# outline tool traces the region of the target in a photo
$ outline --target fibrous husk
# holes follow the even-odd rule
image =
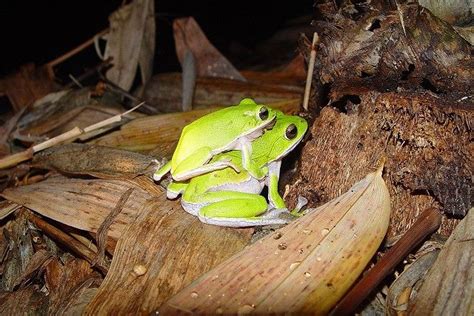
[[[331,10],[324,15],[324,19],[315,21],[316,30],[320,37],[313,82],[316,87],[316,99],[323,98],[324,91],[333,86],[363,86],[370,90],[393,91],[400,87],[410,90],[416,90],[426,88],[436,92],[457,93],[460,97],[473,94],[472,78],[474,77],[474,67],[471,55],[472,46],[456,33],[452,26],[436,17],[427,10],[417,4],[400,5],[396,8],[385,8],[381,10],[373,7],[371,3],[362,2],[354,5],[345,4],[337,11]],[[305,43],[303,51],[309,56],[309,43]],[[328,7],[333,7],[331,1]]]
[[[473,197],[470,193],[472,186],[471,171],[474,164],[472,152],[471,129],[474,117],[472,111],[462,103],[448,98],[441,99],[428,93],[360,93],[356,95],[358,101],[356,105],[349,100],[345,103],[341,102],[339,108],[325,107],[314,122],[310,132],[313,138],[306,143],[302,151],[299,176],[289,186],[288,198],[295,202],[298,195],[306,196],[313,205],[325,202],[339,195],[342,190],[347,190],[353,181],[367,172],[374,163],[383,156],[387,157],[385,179],[390,192],[393,209],[389,236],[399,235],[407,230],[416,219],[420,211],[432,206],[449,214],[464,215],[473,203]],[[442,234],[449,234],[458,221],[445,216],[441,228]]]
[[[303,313],[314,314],[325,314],[332,308],[358,277],[372,257],[383,239],[387,230],[390,214],[390,201],[387,189],[381,177],[381,168],[356,184],[346,193],[315,210],[309,210],[305,216],[263,238],[207,273],[166,302],[159,310],[160,314],[183,314],[187,313],[206,314],[224,313],[231,314],[250,312],[257,314]]]

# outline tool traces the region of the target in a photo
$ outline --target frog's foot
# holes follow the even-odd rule
[[[274,209],[267,211],[264,215],[259,216],[244,218],[209,217],[204,216],[201,214],[197,214],[200,220],[205,223],[214,225],[239,228],[240,227],[267,226],[265,225],[283,225],[291,222],[294,218],[286,208],[284,209]]]
[[[308,201],[305,197],[301,196],[298,196],[298,201],[296,207],[291,211],[291,215],[295,216],[296,217],[300,217],[305,214],[306,214],[304,209],[308,203]]]
[[[164,175],[168,173],[171,169],[171,161],[170,161],[166,163],[153,174],[153,179],[154,181],[158,181],[162,179]]]

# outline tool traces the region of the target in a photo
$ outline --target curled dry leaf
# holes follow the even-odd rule
[[[424,276],[431,267],[439,254],[439,250],[434,250],[423,255],[414,262],[391,284],[388,292],[386,301],[387,307],[387,313],[390,315],[397,315],[401,312],[407,312],[409,301],[410,296],[412,296],[412,292],[416,291],[417,282],[423,279]]]
[[[86,174],[102,178],[132,178],[144,174],[151,176],[159,166],[156,160],[152,157],[124,150],[107,147],[75,143],[49,148],[48,149],[35,155],[33,161],[34,166],[40,168],[51,169],[70,174]]]
[[[379,246],[387,231],[390,215],[390,196],[382,178],[381,168],[353,186],[349,191],[272,234],[267,236],[204,275],[165,303],[160,309],[160,314],[167,314],[193,312],[200,314],[210,314],[218,312],[229,314],[244,312],[267,313],[302,313],[322,314],[328,312],[348,289],[361,273]]]
[[[173,23],[173,27],[177,56],[182,66],[184,64],[185,56],[187,51],[191,52],[194,56],[197,62],[197,72],[198,76],[204,76],[226,78],[244,81],[246,80],[239,72],[209,41],[194,19],[191,17],[175,19]]]
[[[414,301],[410,303],[408,311],[410,315],[474,315],[474,258],[474,219],[473,208],[471,208],[465,218],[460,222],[451,235],[440,252],[433,266],[429,271]]]

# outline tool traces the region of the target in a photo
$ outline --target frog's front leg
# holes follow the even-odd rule
[[[252,148],[252,144],[250,140],[244,137],[240,139],[240,143],[239,148],[242,154],[242,163],[243,169],[247,170],[252,177],[259,180],[263,179],[267,175],[268,171],[268,167],[260,167],[254,164],[255,163],[251,160]]]
[[[280,215],[283,211],[273,212],[259,216],[266,212],[268,206],[264,197],[256,194],[228,191],[221,191],[219,192],[207,192],[202,198],[208,201],[215,200],[199,209],[198,216],[202,222],[221,226],[238,227],[246,227],[267,225],[284,224],[289,222],[290,218],[281,218]]]
[[[179,181],[184,181],[197,176],[217,170],[223,169],[227,167],[233,168],[236,172],[240,172],[240,168],[239,168],[234,164],[230,161],[225,159],[214,162],[207,164],[208,161],[212,158],[213,154],[210,148],[204,147],[196,151],[177,165],[176,168],[172,168],[171,172],[174,180]]]
[[[268,170],[269,170],[267,179],[268,193],[268,199],[271,207],[279,209],[283,209],[287,207],[283,199],[279,193],[278,190],[279,181],[281,165],[281,161],[275,161],[268,164]]]

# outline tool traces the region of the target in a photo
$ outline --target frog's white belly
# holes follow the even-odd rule
[[[238,183],[232,183],[214,187],[207,191],[213,192],[226,191],[232,191],[246,193],[257,194],[261,193],[265,184],[265,179],[258,180],[250,176],[247,181]],[[209,202],[192,202],[186,201],[181,197],[181,204],[184,210],[189,213],[196,216],[201,208],[211,203]]]

